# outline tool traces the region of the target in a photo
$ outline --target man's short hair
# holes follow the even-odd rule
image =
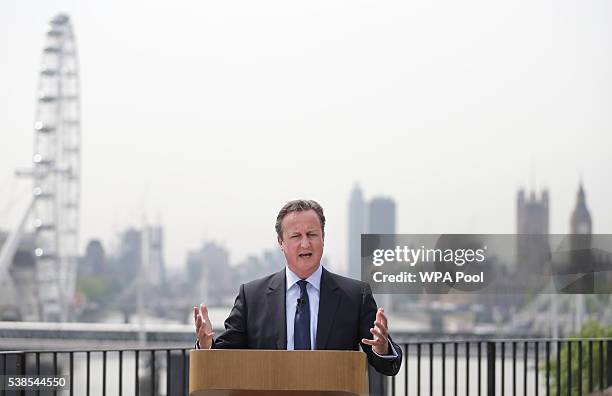
[[[285,204],[281,209],[277,216],[275,227],[278,237],[282,239],[282,221],[286,215],[292,212],[298,212],[310,210],[314,210],[318,216],[321,224],[322,233],[324,236],[325,218],[322,207],[314,200],[294,200]]]

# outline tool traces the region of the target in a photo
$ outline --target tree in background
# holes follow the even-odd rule
[[[573,341],[571,347],[571,395],[581,396],[589,393],[589,341],[582,341],[582,371],[580,371],[579,364],[579,341]],[[612,385],[606,383],[607,379],[608,370],[612,370],[612,367],[608,367],[606,350],[608,341],[593,341],[593,348],[592,359],[593,391],[600,391]],[[568,339],[595,338],[612,338],[612,326],[605,327],[594,321],[590,321],[584,325],[579,335],[570,336]],[[568,361],[569,351],[568,344],[564,342],[560,352],[560,394],[566,395],[568,388]],[[550,366],[550,387],[551,395],[555,393],[557,386],[557,378],[556,374],[557,366],[557,359],[552,358]],[[581,376],[582,382],[582,389],[579,389],[579,376]],[[600,382],[604,385],[603,389],[600,388]],[[600,362],[603,362],[603,367],[600,367]],[[603,378],[600,377],[603,372]],[[604,355],[600,358],[600,354]]]

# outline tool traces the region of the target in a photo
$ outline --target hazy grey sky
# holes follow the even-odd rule
[[[76,31],[81,69],[83,135],[82,242],[97,236],[109,243],[120,229],[140,223],[144,207],[152,220],[160,215],[166,230],[167,262],[182,266],[187,249],[198,247],[203,239],[215,239],[230,248],[233,262],[275,244],[273,225],[278,208],[287,200],[299,197],[315,198],[323,204],[328,218],[325,253],[335,267],[346,265],[347,200],[353,183],[358,180],[369,198],[380,193],[397,199],[399,233],[515,232],[515,189],[530,184],[531,162],[535,163],[537,187],[551,189],[551,232],[567,232],[579,177],[582,172],[596,233],[612,233],[612,134],[612,6],[606,1],[368,1],[155,1],[137,2],[117,1],[3,0],[0,4],[0,133],[0,228],[14,224],[29,183],[14,180],[13,170],[31,161],[37,77],[48,19],[60,12],[70,13]]]

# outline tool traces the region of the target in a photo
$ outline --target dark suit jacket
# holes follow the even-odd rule
[[[360,344],[367,356],[370,364],[379,372],[386,375],[396,375],[400,369],[402,358],[401,348],[388,337],[398,355],[397,359],[385,359],[376,355],[370,346],[360,343],[362,338],[373,339],[369,329],[373,326],[377,309],[370,287],[367,283],[333,274],[323,268],[321,279],[319,308],[315,349],[324,350],[357,350]],[[225,332],[214,341],[212,348],[258,349],[282,350],[287,348],[286,319],[286,275],[284,270],[242,285],[229,316],[225,322]]]

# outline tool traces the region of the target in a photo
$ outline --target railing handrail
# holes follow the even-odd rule
[[[446,340],[428,340],[416,341],[398,342],[398,344],[411,346],[415,345],[446,344],[461,344],[470,343],[472,344],[493,342],[498,343],[502,342],[507,343],[515,342],[520,343],[528,342],[529,343],[539,342],[543,343],[548,342],[599,342],[612,341],[612,337],[603,337],[581,338],[568,337],[566,338],[519,338],[497,339],[486,339],[476,340],[472,339]],[[187,345],[184,347],[168,347],[170,348],[150,347],[109,348],[73,349],[46,349],[18,350],[0,351],[0,355],[5,354],[36,353],[81,353],[92,352],[147,351],[178,351],[194,349],[192,345]]]
[[[143,351],[147,352],[154,351],[178,351],[189,350],[194,349],[193,346],[187,346],[183,348],[179,347],[162,348],[156,347],[119,348],[108,349],[104,348],[80,349],[54,349],[32,350],[22,350],[0,351],[0,355],[7,354],[20,354],[25,353],[29,354],[36,353],[42,354],[57,353],[76,353],[99,352],[126,352]]]
[[[472,339],[464,339],[434,340],[410,341],[399,342],[400,344],[415,345],[419,344],[423,345],[434,344],[439,344],[443,343],[447,344],[460,343],[476,343],[499,342],[505,342],[509,343],[514,342],[547,342],[586,341],[612,341],[611,337],[580,338],[579,338],[569,337],[565,338],[510,338],[506,339],[500,338],[482,339],[478,340]]]

